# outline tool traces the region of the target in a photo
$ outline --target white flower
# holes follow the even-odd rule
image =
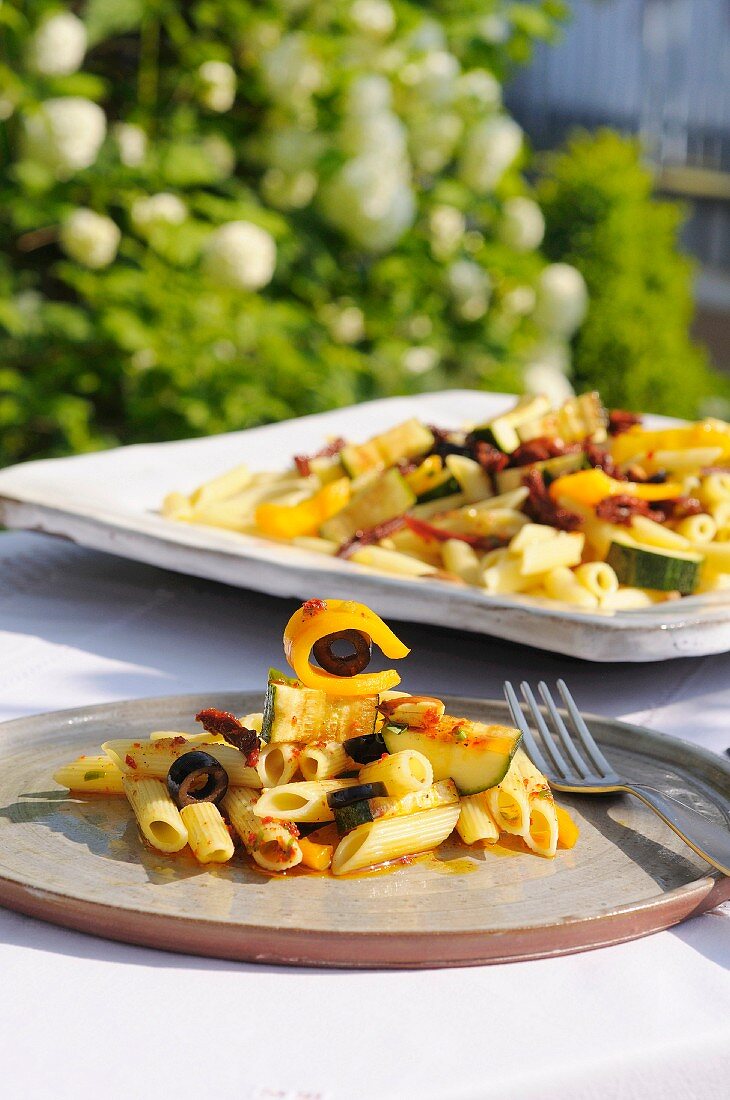
[[[267,127],[268,131],[258,153],[264,164],[281,169],[286,173],[292,173],[304,169],[312,168],[326,147],[326,142],[322,135],[305,131],[294,127],[285,127],[279,130]]]
[[[269,92],[273,99],[284,104],[299,105],[301,99],[309,97],[321,87],[324,77],[320,63],[309,51],[306,38],[301,33],[293,33],[286,36],[271,50],[264,54],[261,60],[262,73]]]
[[[364,34],[377,39],[385,38],[392,33],[395,28],[396,22],[395,12],[388,0],[355,0],[351,7],[350,18],[355,28]]]
[[[459,64],[457,58],[446,50],[433,50],[425,55],[421,60],[410,63],[404,67],[400,74],[400,81],[411,90],[414,99],[421,105],[426,104],[437,106],[450,102],[454,97],[457,78],[459,74]]]
[[[465,104],[478,110],[495,109],[501,105],[502,91],[500,83],[492,73],[484,69],[474,69],[460,77],[457,83],[457,95]]]
[[[545,224],[543,214],[536,202],[526,197],[518,196],[509,199],[504,203],[502,220],[499,227],[499,236],[506,245],[518,252],[527,252],[538,248],[544,236]]]
[[[267,202],[280,209],[300,209],[305,207],[310,203],[316,192],[318,184],[318,178],[315,172],[304,170],[289,174],[278,168],[270,168],[264,173],[261,183],[263,195]]]
[[[407,372],[418,375],[428,372],[438,364],[440,357],[437,349],[427,346],[415,346],[406,350],[402,357],[402,364]]]
[[[442,258],[453,252],[460,244],[466,228],[465,217],[457,208],[445,205],[441,205],[433,208],[429,216],[429,228],[432,249],[437,258]]]
[[[113,135],[118,147],[121,162],[128,167],[138,167],[144,160],[147,149],[147,137],[142,128],[134,124],[120,122],[113,125]]]
[[[199,96],[201,103],[212,111],[219,112],[226,112],[233,106],[236,94],[237,80],[235,71],[229,63],[219,60],[209,60],[200,65],[198,70]]]
[[[537,286],[537,304],[534,316],[536,323],[549,332],[566,337],[571,336],[580,325],[586,314],[588,306],[588,291],[582,275],[575,267],[564,263],[557,263],[546,266],[541,273]]]
[[[486,313],[491,293],[491,283],[488,275],[476,262],[465,260],[461,260],[452,264],[447,271],[446,280],[449,291],[453,299],[456,312],[463,320],[476,321]]]
[[[532,287],[525,285],[521,285],[515,287],[504,294],[501,303],[503,311],[508,315],[519,316],[524,316],[533,312],[536,304],[536,292]]]
[[[493,189],[516,158],[521,150],[523,137],[521,127],[509,116],[501,115],[484,120],[471,128],[467,135],[459,168],[459,174],[464,183],[478,193],[487,193]]]
[[[354,305],[345,303],[331,303],[322,309],[322,319],[327,326],[332,337],[336,342],[346,344],[354,344],[359,342],[365,337],[365,318],[361,309]]]
[[[276,264],[276,244],[270,233],[255,224],[244,221],[236,221],[222,225],[212,232],[206,243],[203,260],[205,272],[219,284],[236,289],[257,290],[267,285],[272,279]]]
[[[379,74],[373,73],[359,76],[353,81],[348,89],[345,102],[345,107],[347,112],[354,115],[367,115],[389,110],[392,102],[392,91],[390,83],[387,78]]]
[[[416,212],[415,199],[403,166],[384,163],[379,156],[360,156],[347,161],[322,190],[322,208],[327,219],[358,245],[371,252],[380,252],[393,246],[413,223]]]
[[[108,216],[100,215],[89,209],[79,208],[66,218],[61,227],[60,234],[60,242],[63,249],[70,258],[92,269],[101,269],[111,264],[116,256],[121,234],[117,225]]]
[[[446,48],[446,37],[442,26],[439,21],[426,18],[407,36],[406,43],[414,52],[423,52],[435,50],[442,50]]]
[[[28,49],[28,61],[30,66],[36,73],[47,76],[58,76],[71,74],[78,70],[85,56],[87,45],[87,36],[84,23],[70,12],[60,12],[44,19],[31,38]]]
[[[10,95],[4,92],[0,92],[0,121],[5,121],[13,115],[17,105],[16,100]]]
[[[35,113],[27,115],[24,120],[26,154],[30,159],[51,169],[59,179],[64,179],[94,163],[106,133],[106,118],[102,109],[96,104],[82,97],[64,97],[46,100]]]
[[[204,151],[222,178],[226,178],[233,174],[236,163],[236,154],[229,142],[219,134],[210,134],[203,139],[202,146]]]
[[[410,129],[409,145],[416,165],[424,171],[432,174],[440,171],[451,161],[462,131],[463,122],[458,115],[448,112],[442,112],[434,115],[429,114],[417,116],[411,120]]]
[[[502,44],[507,41],[510,36],[510,26],[506,19],[502,16],[495,14],[484,16],[479,23],[478,28],[478,32],[483,40],[495,44]]]
[[[185,203],[174,193],[162,192],[151,196],[135,200],[131,208],[130,214],[132,222],[137,232],[145,234],[162,225],[180,225],[185,221],[188,212]]]
[[[545,395],[556,407],[575,394],[567,376],[570,366],[570,361],[567,347],[562,344],[547,344],[543,347],[538,349],[533,358],[525,367],[523,378],[525,388],[528,393]]]
[[[405,162],[407,151],[407,133],[403,124],[396,115],[388,111],[383,111],[367,116],[352,116],[346,120],[341,135],[343,150],[352,155],[369,155],[380,158],[384,162],[392,164]]]

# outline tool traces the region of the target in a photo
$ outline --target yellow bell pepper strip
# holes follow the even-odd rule
[[[579,837],[579,829],[567,811],[556,804],[555,807],[558,825],[558,847],[562,849],[569,849],[574,847]]]
[[[613,438],[611,442],[611,453],[615,462],[622,463],[657,450],[680,450],[704,447],[722,447],[721,460],[730,457],[730,430],[724,430],[714,421],[701,421],[692,425],[658,430],[647,430],[640,428],[634,428]]]
[[[594,506],[608,497],[616,495],[628,495],[644,501],[668,500],[681,496],[684,488],[678,483],[668,482],[660,484],[624,482],[613,479],[600,469],[582,470],[559,478],[550,483],[549,494],[554,501],[564,498],[589,506]]]
[[[443,471],[443,461],[439,455],[432,455],[425,458],[416,469],[406,475],[405,479],[411,489],[417,496],[428,491],[432,486],[434,480]]]
[[[395,659],[404,658],[410,651],[378,616],[364,605],[353,601],[332,599],[324,600],[314,599],[308,601],[293,614],[284,631],[284,649],[287,660],[304,686],[343,696],[373,695],[392,689],[400,682],[400,675],[393,669],[375,673],[365,673],[349,677],[338,676],[312,665],[309,659],[312,648],[317,641],[335,632],[354,629],[366,633],[380,648],[385,656]]]
[[[341,510],[350,500],[351,482],[349,478],[343,477],[326,485],[311,497],[294,505],[284,505],[273,502],[263,503],[257,507],[255,515],[256,524],[263,533],[271,537],[288,539],[316,534],[321,524]]]

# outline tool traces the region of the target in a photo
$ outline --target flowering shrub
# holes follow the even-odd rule
[[[501,105],[501,83],[510,66],[527,58],[533,39],[550,36],[564,9],[559,0],[527,4],[495,0],[439,0],[428,5],[402,0],[212,0],[150,6],[138,0],[88,0],[80,17],[52,0],[6,0],[0,11],[5,47],[0,68],[0,111],[6,155],[0,175],[0,462],[132,441],[222,431],[375,396],[457,385],[517,389],[523,380],[564,392],[569,340],[585,310],[585,286],[577,272],[563,263],[548,267],[539,252],[545,223],[523,176],[524,134]]]

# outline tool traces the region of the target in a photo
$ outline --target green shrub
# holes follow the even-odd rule
[[[90,0],[80,9],[84,24],[53,0],[8,0],[0,6],[0,142],[0,463],[109,445],[223,431],[377,396],[454,385],[519,388],[522,369],[544,336],[534,318],[534,288],[545,264],[538,250],[543,226],[522,174],[522,133],[501,107],[501,81],[511,65],[526,59],[533,39],[550,37],[564,9],[559,0],[528,4],[486,0],[441,0],[428,5],[400,0],[196,0],[192,3]]]
[[[684,210],[676,203],[652,199],[652,174],[641,164],[639,143],[605,130],[594,135],[579,133],[570,140],[565,150],[550,156],[537,193],[547,222],[543,249],[548,257],[573,263],[586,279],[590,297],[589,314],[573,340],[573,379],[576,389],[598,388],[609,405],[692,417],[697,415],[706,397],[729,392],[725,380],[710,370],[703,350],[691,342],[688,332],[692,314],[692,263],[679,253],[677,241]]]

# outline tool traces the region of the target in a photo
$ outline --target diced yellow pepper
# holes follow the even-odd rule
[[[579,829],[567,811],[556,804],[555,807],[558,825],[558,846],[562,849],[569,849],[574,847],[579,837]]]
[[[350,478],[343,477],[326,485],[311,497],[295,505],[283,505],[273,502],[263,503],[257,507],[255,515],[256,524],[263,533],[271,537],[288,539],[316,534],[322,523],[341,510],[349,502],[351,487]]]
[[[434,481],[443,469],[443,462],[440,455],[430,455],[413,471],[404,478],[411,489],[417,496],[427,491],[431,488]]]
[[[302,853],[302,862],[303,866],[319,871],[325,871],[330,867],[334,849],[333,845],[329,844],[323,844],[313,841],[309,838],[301,837],[298,842]]]
[[[611,445],[612,458],[618,463],[626,462],[633,458],[645,455],[657,450],[679,450],[702,447],[722,447],[722,459],[730,457],[730,429],[725,430],[716,422],[701,421],[690,426],[664,429],[653,431],[635,427],[613,438]]]
[[[399,659],[405,657],[410,651],[378,616],[364,605],[353,601],[329,599],[308,601],[293,614],[284,631],[284,649],[287,660],[304,686],[343,696],[371,695],[392,689],[400,682],[400,675],[393,669],[375,673],[364,673],[349,677],[337,676],[313,665],[308,658],[316,642],[330,634],[344,630],[355,629],[367,634],[388,658]]]
[[[550,483],[549,494],[555,502],[562,497],[589,506],[594,506],[608,497],[616,495],[627,495],[647,501],[669,500],[682,495],[683,487],[678,483],[668,482],[661,484],[624,482],[613,479],[600,469],[582,470],[559,478]]]

